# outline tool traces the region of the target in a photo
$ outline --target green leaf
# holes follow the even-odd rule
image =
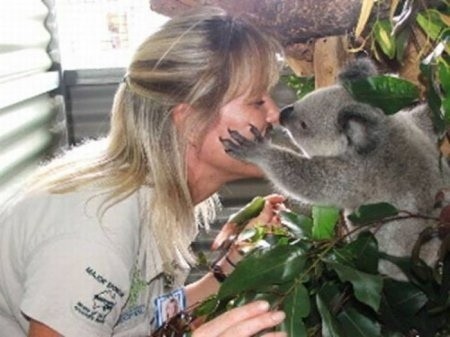
[[[313,206],[312,211],[313,222],[312,235],[313,239],[318,240],[330,239],[334,237],[334,230],[336,225],[339,218],[339,209],[332,207],[317,206]]]
[[[440,289],[441,299],[440,303],[446,303],[450,306],[450,236],[447,236],[441,246],[440,250],[443,258],[441,258],[442,262],[442,267],[441,284]]]
[[[402,336],[412,329],[418,330],[420,336],[424,336],[428,337],[437,336],[436,331],[445,324],[446,320],[448,322],[450,312],[445,312],[440,315],[431,314],[430,311],[429,302],[421,309],[413,315],[409,315],[415,310],[406,311],[404,312],[401,310],[407,307],[404,305],[396,306],[396,301],[394,300],[392,305],[391,303],[392,299],[388,298],[393,295],[397,298],[401,300],[401,294],[396,294],[396,291],[400,291],[400,287],[389,291],[393,294],[386,294],[384,290],[379,312],[380,320],[386,329],[403,332]],[[431,298],[430,302],[434,302]],[[445,334],[441,336],[449,336]],[[419,304],[415,309],[421,305]]]
[[[381,332],[381,328],[379,324],[375,321],[362,314],[352,307],[348,307],[343,310],[337,317],[342,326],[346,336],[357,337],[379,337]]]
[[[293,317],[287,317],[281,324],[279,330],[287,333],[287,336],[303,337],[307,337],[308,336],[305,324],[302,319]]]
[[[405,55],[406,47],[407,47],[410,40],[411,33],[411,29],[408,27],[404,27],[406,28],[399,32],[395,39],[396,47],[396,59],[399,63],[403,63],[403,60]]]
[[[395,332],[400,331],[405,331],[409,325],[406,317],[402,316],[397,316],[397,313],[392,309],[390,305],[387,301],[386,297],[383,292],[378,314],[383,325],[383,330],[390,330]],[[402,337],[405,335],[401,334]]]
[[[294,246],[276,246],[273,248],[265,251],[260,254],[253,254],[243,259],[237,266],[231,275],[225,280],[220,289],[217,298],[222,299],[250,289],[257,289],[263,286],[278,283],[283,283],[292,280],[301,272],[305,265],[306,257],[303,253],[302,248]]]
[[[379,307],[381,298],[381,293],[383,285],[383,278],[379,275],[374,275],[362,272],[350,267],[340,264],[326,261],[327,265],[334,269],[343,283],[347,281],[352,284],[355,297],[361,302],[369,306],[374,310],[377,311]]]
[[[236,300],[235,303],[235,307],[243,305],[253,301],[262,300],[267,301],[271,306],[279,301],[279,295],[273,292],[256,292],[250,291],[245,293],[247,295],[242,297],[242,300],[239,304]]]
[[[248,221],[255,217],[259,215],[263,208],[265,203],[265,198],[258,196],[254,198],[250,202],[229,218],[228,222],[237,224],[238,228],[242,228]]]
[[[334,304],[338,302],[340,297],[341,297],[341,293],[342,283],[337,283],[340,281],[339,280],[335,278],[334,280],[330,281],[326,281],[322,284],[321,285],[319,292],[321,299],[327,303],[332,303]]]
[[[440,14],[437,10],[431,9],[427,10],[417,14],[416,20],[419,25],[424,31],[428,37],[429,37],[433,40],[437,40],[442,32],[446,27],[445,23],[442,20]]]
[[[438,67],[439,80],[442,90],[442,103],[441,101],[442,108],[442,112],[447,125],[450,125],[450,64],[446,63],[442,58],[439,60]]]
[[[257,300],[264,300],[268,302],[272,306],[270,307],[278,306],[280,302],[280,298],[284,297],[287,292],[294,286],[294,281],[281,284],[277,284],[266,286],[259,287],[254,290],[250,290],[242,292],[233,300],[233,307],[238,307]]]
[[[390,59],[392,59],[395,57],[396,49],[396,44],[394,38],[391,33],[392,31],[392,26],[389,20],[378,20],[374,25],[374,36],[376,41],[385,55]]]
[[[436,90],[434,85],[436,81],[435,74],[436,62],[443,50],[441,47],[442,42],[421,62],[420,69],[426,83],[426,92],[427,102],[432,112],[432,116],[433,124],[438,133],[442,134],[446,129],[446,125],[444,117],[442,114],[441,109],[442,100],[439,94]]]
[[[284,226],[286,226],[295,237],[300,238],[306,237],[311,239],[313,223],[312,219],[301,214],[299,214],[289,211],[281,211],[279,214],[282,222]]]
[[[348,219],[355,225],[360,225],[367,224],[381,220],[388,217],[397,216],[398,212],[397,208],[391,204],[382,202],[382,203],[369,204],[360,206],[356,211],[348,215]]]
[[[310,301],[308,291],[305,286],[301,283],[297,283],[294,288],[286,298],[284,302],[283,307],[287,315],[295,315],[293,316],[304,318],[308,316],[310,312]]]
[[[386,297],[386,301],[387,301],[392,309],[396,311],[400,315],[405,317],[407,316],[412,317],[427,303],[428,299],[425,293],[423,292],[417,287],[413,285],[409,282],[398,281],[391,279],[386,279],[384,282],[384,286],[383,291]]]
[[[441,84],[443,91],[446,95],[446,97],[450,97],[450,64],[448,64],[442,60],[440,60],[438,67],[439,76],[439,80]]]
[[[400,333],[400,332],[384,331],[383,332],[383,337],[404,337],[404,334]]]
[[[357,238],[357,239],[349,243],[342,248],[338,248],[334,249],[335,255],[339,258],[335,259],[342,264],[353,266],[359,270],[367,273],[376,274],[378,270],[379,257],[377,240],[371,232],[362,232]],[[351,261],[348,260],[350,257]]]
[[[326,304],[322,299],[320,295],[316,295],[316,302],[318,310],[322,319],[322,337],[344,337],[346,336],[343,332],[339,322],[336,319],[330,312]]]
[[[390,115],[413,103],[419,99],[419,90],[414,84],[406,80],[390,76],[382,75],[380,76],[373,76],[361,79],[345,81],[342,84],[357,101],[363,102],[379,108],[383,110],[385,114]]]
[[[384,252],[380,251],[380,258],[386,260],[395,265],[401,270],[410,282],[421,289],[431,299],[438,301],[435,297],[435,292],[434,285],[428,280],[424,281],[422,278],[422,275],[417,275],[414,271],[414,264],[410,256],[401,257],[395,256],[390,255]],[[431,267],[426,267],[429,268],[431,271]]]
[[[197,317],[204,316],[208,315],[213,312],[216,307],[217,307],[218,301],[216,296],[211,296],[205,300],[196,308],[194,312]]]
[[[444,115],[444,118],[447,124],[450,124],[450,97],[446,97],[442,102],[442,107]]]
[[[287,332],[288,336],[307,336],[306,329],[304,324],[301,318],[304,318],[308,316],[310,312],[310,301],[308,291],[302,283],[298,283],[290,294],[286,298],[283,303],[283,310],[286,315],[286,317],[282,325],[282,330]]]

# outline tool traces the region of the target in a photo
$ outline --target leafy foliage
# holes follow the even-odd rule
[[[388,203],[376,203],[378,204],[363,205],[357,209],[354,213],[350,214],[348,218],[354,225],[370,223],[388,217],[393,216],[397,216],[398,212],[397,208],[392,205]]]
[[[302,77],[294,75],[283,75],[285,76],[281,76],[281,81],[294,90],[298,99],[300,99],[310,92],[314,90],[315,86],[314,79],[314,77]]]
[[[358,100],[381,108],[386,114],[390,115],[395,113],[407,106],[419,100],[419,89],[412,83],[403,79],[398,78],[391,76],[374,76],[368,78],[344,82],[344,87]]]
[[[342,225],[338,209],[316,207],[311,218],[292,212],[283,212],[281,216],[286,228],[273,238],[273,234],[268,228],[263,236],[258,234],[259,239],[264,240],[270,237],[271,244],[254,250],[238,264],[235,270],[223,283],[217,295],[209,299],[197,308],[197,315],[206,315],[211,319],[229,309],[257,299],[265,299],[275,308],[285,310],[286,320],[278,329],[287,332],[289,336],[339,336],[406,336],[414,330],[421,336],[434,336],[450,322],[450,294],[449,290],[450,270],[450,253],[443,262],[442,268],[434,270],[422,264],[420,268],[427,268],[425,276],[419,275],[414,261],[409,258],[393,258],[379,251],[376,239],[372,233],[363,229],[373,223],[384,224],[404,213],[388,203],[371,205],[364,205],[348,217],[358,220],[360,224],[351,235],[355,238],[349,242],[346,236],[338,237],[334,232],[336,226]],[[408,277],[408,281],[397,281],[378,273],[378,263],[380,259],[389,259],[400,267]],[[313,227],[323,227],[320,235],[314,235]]]

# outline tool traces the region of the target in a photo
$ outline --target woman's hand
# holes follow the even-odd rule
[[[259,215],[248,222],[246,228],[250,228],[258,224],[270,224],[275,226],[280,225],[280,219],[278,215],[278,211],[285,209],[284,203],[285,197],[281,195],[277,194],[272,194],[265,197],[265,203],[263,208]],[[224,225],[212,244],[211,249],[215,250],[219,248],[232,236],[237,234],[238,228],[237,223],[229,222]]]
[[[269,304],[264,301],[256,301],[231,310],[202,325],[193,332],[193,337],[250,337],[262,331],[273,327],[279,324],[284,320],[285,314],[281,311],[269,311]],[[263,335],[263,337],[286,337],[286,332],[272,332]]]

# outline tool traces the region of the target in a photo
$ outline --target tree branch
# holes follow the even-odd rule
[[[250,19],[260,27],[273,33],[285,46],[301,42],[305,42],[312,38],[317,38],[327,36],[341,35],[351,31],[356,24],[360,14],[362,0],[247,0],[243,1],[239,0],[150,0],[150,7],[155,11],[170,17],[182,13],[190,8],[202,5],[213,5],[221,7],[235,15],[242,15]],[[387,14],[390,1],[385,1],[383,12]]]

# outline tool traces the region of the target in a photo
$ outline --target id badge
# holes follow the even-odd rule
[[[158,297],[154,300],[156,313],[155,315],[157,328],[161,327],[164,323],[177,314],[182,311],[186,309],[186,298],[185,293],[183,288],[179,288],[169,293],[164,294]]]

